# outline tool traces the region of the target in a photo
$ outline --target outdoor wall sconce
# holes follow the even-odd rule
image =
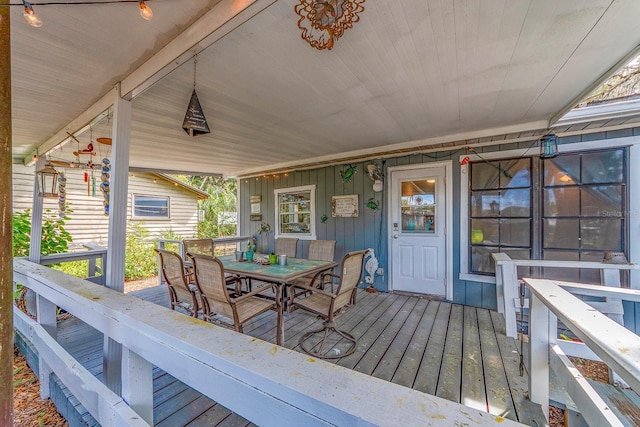
[[[550,132],[542,137],[540,140],[540,157],[544,159],[556,157],[558,154],[558,139],[556,135],[552,132]]]
[[[36,171],[36,174],[38,182],[38,194],[40,197],[53,198],[58,198],[58,172],[47,162],[43,169]]]

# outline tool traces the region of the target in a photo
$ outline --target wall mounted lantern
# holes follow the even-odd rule
[[[552,158],[558,156],[558,138],[552,131],[542,137],[540,140],[540,157],[544,159],[547,158]]]

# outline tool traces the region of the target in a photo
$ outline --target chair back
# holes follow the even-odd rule
[[[162,274],[165,282],[175,297],[177,301],[181,301],[191,303],[192,299],[192,295],[188,287],[185,276],[185,271],[183,261],[178,253],[171,251],[158,249],[154,249],[158,254],[160,259]]]
[[[357,287],[361,280],[363,269],[364,260],[367,250],[361,250],[348,253],[343,258],[340,269],[340,278],[336,294],[333,310],[335,310],[352,302],[352,297]]]
[[[295,258],[297,254],[297,250],[298,238],[279,238],[275,240],[275,254],[280,255],[285,255],[289,258]]]
[[[309,245],[309,250],[308,259],[312,260],[329,261],[334,261],[336,242],[335,240],[312,240]]]
[[[183,240],[183,244],[184,254],[190,253],[193,254],[203,254],[213,256],[215,256],[214,251],[214,245],[212,239],[191,239],[187,240]]]
[[[221,314],[232,319],[234,318],[233,310],[226,284],[223,263],[218,259],[208,255],[187,253],[187,256],[192,259],[196,286],[200,294],[203,307],[203,314],[205,319],[214,313]]]

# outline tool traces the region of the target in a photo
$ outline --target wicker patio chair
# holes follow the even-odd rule
[[[183,246],[184,254],[202,254],[211,256],[215,256],[213,239],[190,239],[186,240],[183,240]],[[242,293],[242,282],[243,278],[233,274],[226,273],[225,276],[227,280],[227,286],[231,288],[239,295]],[[188,282],[193,284],[195,281],[192,268],[187,268]]]
[[[201,300],[202,311],[204,320],[232,328],[236,331],[242,333],[244,324],[249,320],[269,310],[275,310],[277,314],[277,331],[280,331],[282,324],[282,308],[279,297],[272,301],[255,296],[269,289],[274,291],[278,295],[278,288],[274,285],[265,286],[243,295],[235,297],[230,296],[227,287],[227,283],[222,262],[217,258],[206,255],[188,253],[188,257],[192,260],[195,277],[195,284],[198,290]],[[277,345],[281,344],[280,336],[277,332]]]
[[[347,253],[343,259],[340,267],[341,275],[331,275],[340,279],[335,293],[313,287],[299,286],[310,291],[311,295],[298,300],[294,300],[292,304],[296,307],[310,312],[324,319],[322,328],[305,333],[299,340],[301,348],[307,353],[316,357],[330,359],[344,357],[354,353],[357,347],[357,339],[349,333],[340,330],[336,327],[335,319],[340,313],[342,308],[346,306],[352,306],[356,304],[355,294],[361,279],[366,250]],[[350,343],[346,350],[340,353],[333,354],[333,352],[324,347],[331,332],[335,332]],[[311,338],[321,336],[320,342]]]
[[[274,253],[278,255],[285,255],[289,258],[295,258],[297,254],[297,250],[298,238],[279,238],[275,240],[275,249]]]
[[[195,285],[191,285],[187,282],[183,260],[178,253],[159,249],[154,249],[158,254],[160,261],[162,274],[165,282],[168,288],[170,300],[170,308],[174,311],[176,307],[180,307],[189,312],[190,316],[194,317],[198,317],[198,305],[196,293],[197,289]]]
[[[332,282],[331,276],[326,275],[333,269],[329,269],[317,273],[313,275],[303,277],[294,281],[291,285],[289,292],[289,298],[291,302],[302,293],[308,293],[306,289],[302,290],[295,286],[299,284],[305,285],[308,287],[315,287],[320,289],[324,289],[326,284]],[[334,261],[336,242],[335,240],[312,240],[309,245],[308,259],[312,260],[329,261]],[[293,306],[289,303],[288,308],[288,312],[292,311]]]

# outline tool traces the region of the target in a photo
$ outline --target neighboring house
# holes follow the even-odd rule
[[[169,231],[184,237],[192,237],[197,234],[198,216],[198,201],[208,198],[207,193],[164,174],[134,173],[129,175],[128,198],[128,219],[130,224],[139,224],[146,228],[153,235],[162,235]],[[65,227],[71,234],[75,245],[87,242],[95,242],[106,245],[108,232],[108,217],[104,214],[102,194],[100,190],[100,171],[93,172],[96,179],[95,192],[92,185],[91,171],[87,171],[87,181],[85,181],[85,171],[80,169],[55,167],[59,171],[64,171],[67,178],[66,193],[69,212]],[[31,210],[34,181],[34,168],[20,165],[13,165],[13,211]],[[45,199],[43,208],[58,213],[58,199]]]
[[[640,127],[622,124],[612,131],[603,127],[626,103],[589,108],[569,115],[575,123],[559,124],[554,130],[559,136],[559,155],[544,160],[540,155],[540,133],[514,134],[427,148],[404,154],[382,153],[368,160],[284,173],[274,171],[240,178],[240,229],[242,234],[258,234],[260,222],[254,216],[257,211],[274,231],[269,238],[281,236],[299,236],[298,257],[306,257],[310,239],[337,239],[336,259],[353,250],[373,247],[380,261],[374,284],[379,290],[431,294],[459,303],[496,309],[495,271],[491,252],[505,252],[514,258],[583,261],[602,260],[605,251],[624,252],[629,261],[640,262],[640,243],[637,238],[640,221],[640,204],[632,195],[640,190],[640,169],[636,167],[640,153]],[[384,181],[384,191],[376,192],[366,170],[369,163],[380,166]],[[567,280],[596,282],[600,279],[576,270]],[[640,318],[629,309],[624,322],[633,329],[640,329]],[[591,111],[601,116],[603,107],[608,112],[602,120],[577,116]],[[346,216],[333,216],[332,206],[342,207]],[[350,180],[344,179],[355,170]]]

